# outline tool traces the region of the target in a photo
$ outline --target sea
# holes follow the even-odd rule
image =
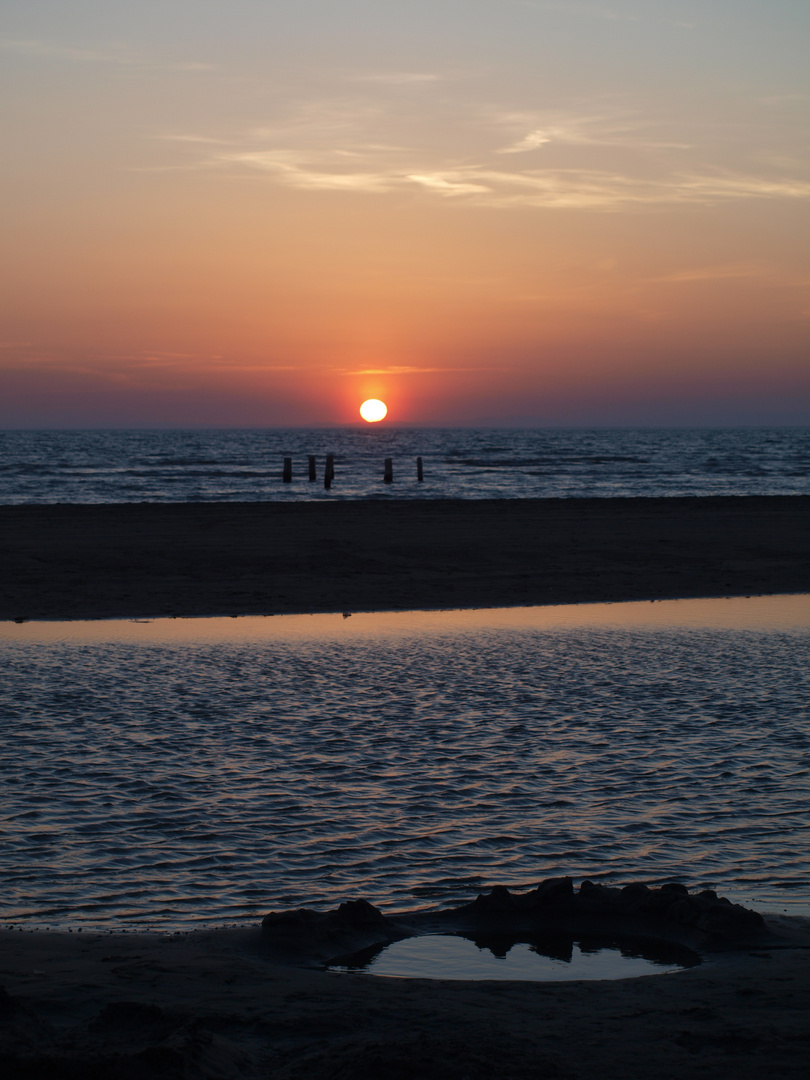
[[[498,883],[524,889],[551,875],[616,883],[681,881],[763,910],[810,913],[810,599],[802,595],[476,611],[0,624],[0,925],[26,928],[187,930],[202,926],[255,924],[271,909],[330,906],[361,896],[388,911],[461,903]],[[0,434],[1,501],[8,503],[155,501],[808,494],[808,429],[716,431],[351,431],[9,432]],[[335,454],[335,483],[322,487],[325,454]],[[384,458],[393,458],[394,483],[382,484]],[[316,456],[319,481],[307,480],[308,454]],[[283,457],[293,458],[293,480],[282,481]],[[415,457],[423,457],[424,481],[416,481]]]
[[[810,427],[789,428],[585,430],[409,429],[367,425],[314,429],[266,430],[38,431],[0,431],[0,504],[323,500],[330,499],[463,499],[810,494]],[[335,478],[328,490],[323,483],[326,454],[334,455]],[[291,458],[291,482],[283,481],[284,458]],[[385,461],[391,459],[393,482],[384,483]],[[315,457],[316,481],[309,481],[309,456]],[[417,458],[422,458],[423,481],[417,479]]]

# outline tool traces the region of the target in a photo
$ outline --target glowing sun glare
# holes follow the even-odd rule
[[[380,421],[387,415],[387,406],[381,401],[377,399],[370,399],[363,402],[359,410],[362,418],[368,422],[372,423]]]

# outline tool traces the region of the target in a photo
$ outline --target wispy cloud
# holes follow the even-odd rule
[[[682,205],[711,205],[744,199],[804,199],[810,197],[810,183],[800,163],[759,160],[755,168],[712,168],[712,150],[660,138],[661,130],[621,106],[542,116],[525,112],[478,111],[465,117],[466,128],[456,147],[408,145],[391,138],[393,132],[407,131],[418,136],[423,130],[411,115],[388,111],[384,101],[360,97],[305,102],[275,122],[238,134],[221,135],[190,132],[161,136],[164,140],[199,148],[200,156],[174,167],[227,170],[246,175],[264,173],[272,183],[303,191],[382,194],[412,192],[465,204],[497,208],[520,207],[614,211]],[[513,136],[507,146],[494,141],[505,133]]]
[[[308,156],[298,151],[225,152],[216,158],[221,166],[264,170],[286,186],[313,191],[349,191],[381,194],[415,187],[438,197],[460,199],[485,206],[620,210],[634,206],[709,205],[740,199],[802,199],[810,197],[810,182],[789,177],[775,178],[729,173],[676,173],[651,179],[592,169],[500,170],[477,164],[410,172],[393,166],[353,170],[337,169],[337,155]]]
[[[156,62],[144,57],[133,54],[126,45],[111,44],[100,47],[75,46],[34,39],[2,39],[0,43],[0,50],[28,57],[48,59],[76,63],[86,63],[194,73],[216,70],[217,65],[211,63],[192,61]]]
[[[446,374],[450,372],[460,372],[489,371],[493,370],[504,371],[509,369],[503,366],[493,367],[427,367],[403,365],[354,370],[344,370],[343,374],[349,376],[384,375],[403,375],[437,373]]]
[[[221,164],[240,165],[270,173],[287,186],[304,190],[357,191],[371,193],[382,193],[392,190],[396,185],[396,178],[383,172],[334,171],[323,167],[318,168],[307,155],[292,150],[269,150],[265,151],[231,152],[220,155],[218,159]]]
[[[429,174],[409,174],[405,179],[421,186],[439,195],[455,197],[469,195],[491,194],[492,188],[487,184],[477,181],[471,173],[465,174],[464,172],[450,173],[437,172]]]
[[[352,370],[347,370],[342,373],[350,376],[369,375],[400,375],[434,373],[443,373],[448,369],[435,367],[422,367],[414,366],[401,365],[394,366]]]
[[[189,365],[185,362],[191,360],[202,365],[224,367],[230,370],[292,371],[301,370],[301,365],[276,365],[260,360],[247,364],[243,362],[235,365],[231,357],[217,353],[167,351],[163,350],[144,350],[133,353],[103,353],[94,358],[95,362],[105,363],[110,361],[127,363],[143,366],[165,366],[169,367],[177,365],[184,369]]]
[[[810,181],[787,177],[781,178],[771,178],[727,173],[722,175],[714,174],[701,176],[693,175],[684,177],[682,183],[684,201],[696,200],[719,201],[725,199],[748,198],[806,198],[810,196]]]
[[[355,75],[351,76],[349,81],[354,82],[393,86],[416,86],[430,84],[440,81],[441,76],[431,73],[403,72],[389,72]]]
[[[648,281],[667,284],[683,284],[730,280],[735,281],[747,279],[778,287],[797,288],[805,288],[810,284],[805,276],[792,274],[784,269],[768,264],[748,262],[689,267],[657,277],[645,279]]]
[[[240,373],[267,374],[298,372],[309,369],[309,364],[272,364],[263,359],[247,360],[217,353],[144,350],[129,352],[83,351],[78,357],[72,349],[33,342],[18,347],[9,342],[10,357],[3,357],[0,365],[5,371],[20,368],[27,371],[33,369],[98,376],[111,380],[124,381],[141,376],[182,377],[192,367],[198,375],[206,373],[217,377],[223,373],[231,375]]]
[[[765,96],[759,99],[762,104],[769,105],[779,105],[788,103],[805,102],[808,98],[808,94],[804,93],[790,93],[786,94]]]
[[[533,7],[539,10],[558,13],[570,16],[589,18],[612,22],[639,22],[639,17],[633,13],[621,11],[609,6],[598,4],[583,3],[572,0],[532,0],[524,1],[521,6]]]
[[[123,46],[101,49],[70,46],[32,39],[5,39],[0,42],[0,48],[20,55],[34,57],[47,57],[70,61],[130,65],[138,62],[129,55]]]
[[[156,136],[156,138],[164,141],[204,145],[228,145],[228,140],[206,136],[191,134],[166,134]]]
[[[763,276],[763,268],[752,264],[727,264],[729,265],[698,267],[686,269],[650,279],[652,281],[666,283],[683,283],[730,279],[738,279]]]
[[[554,135],[553,131],[541,129],[537,129],[530,132],[514,144],[500,149],[496,152],[503,154],[522,153],[536,149],[551,141]]]
[[[550,144],[631,149],[641,152],[652,150],[670,149],[687,150],[691,144],[676,140],[665,140],[651,134],[650,123],[622,110],[584,114],[505,112],[490,110],[484,114],[486,120],[510,134],[516,140],[496,151],[501,154],[524,153],[539,149]]]

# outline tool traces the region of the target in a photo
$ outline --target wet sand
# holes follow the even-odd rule
[[[810,592],[810,496],[706,498],[273,503],[68,505],[0,507],[0,619],[54,619],[259,614],[484,607],[799,592]]]
[[[788,947],[745,949],[677,973],[617,981],[555,983],[430,981],[341,974],[278,964],[264,954],[259,928],[176,936],[1,932],[0,1065],[7,1080],[169,1080],[247,1078],[318,1080],[455,1080],[571,1078],[621,1080],[631,1077],[679,1080],[760,1080],[767,1076],[805,1079],[810,1058],[810,931],[808,921],[783,919],[770,925],[792,937]]]

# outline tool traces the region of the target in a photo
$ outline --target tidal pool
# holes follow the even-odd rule
[[[349,973],[363,973],[377,976],[466,980],[518,980],[539,981],[606,980],[676,972],[699,964],[700,958],[689,949],[650,941],[618,941],[607,939],[578,939],[561,935],[528,941],[497,935],[426,934],[375,947],[332,961],[326,969]]]

